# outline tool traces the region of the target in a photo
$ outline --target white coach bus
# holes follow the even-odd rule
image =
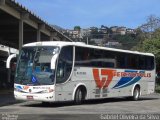
[[[129,97],[134,100],[138,100],[140,95],[143,95],[153,93],[155,89],[155,58],[153,54],[149,53],[143,53],[131,51],[109,48],[87,45],[82,43],[72,42],[55,42],[51,41],[49,42],[39,42],[31,43],[24,45],[22,49],[19,54],[16,71],[15,77],[14,90],[14,95],[17,100],[30,100],[46,102],[65,101],[74,101],[79,104],[84,100],[91,99],[96,99],[114,97]],[[9,69],[9,63],[12,57],[15,57],[15,55],[11,55],[7,62],[7,66]]]

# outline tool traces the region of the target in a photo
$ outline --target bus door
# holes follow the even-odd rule
[[[55,92],[56,90],[55,94],[57,102],[58,101],[70,100],[72,97],[72,91],[73,91],[72,89],[73,85],[72,87],[70,80],[71,82],[71,74],[73,67],[72,69],[73,65],[73,46],[66,46],[62,48],[59,56],[58,61],[56,73],[56,85],[55,90],[56,88]]]

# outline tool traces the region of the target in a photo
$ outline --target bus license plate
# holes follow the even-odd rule
[[[28,101],[29,100],[33,100],[33,96],[27,96]]]

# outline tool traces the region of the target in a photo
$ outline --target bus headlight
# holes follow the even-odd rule
[[[43,90],[42,93],[50,93],[54,91],[53,89],[49,89],[47,90]]]
[[[54,89],[49,89],[49,93],[54,91]]]
[[[14,91],[21,92],[21,90],[20,89],[15,87],[14,90]]]

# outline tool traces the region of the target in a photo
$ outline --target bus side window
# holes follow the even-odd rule
[[[146,57],[146,68],[147,70],[151,70],[154,69],[154,58],[152,57]]]
[[[126,55],[122,53],[118,53],[117,56],[118,56],[117,61],[117,68],[124,69],[127,67],[127,59]]]
[[[68,80],[68,79],[70,75],[72,70],[73,58],[73,47],[71,46],[65,46],[67,47],[63,47],[59,56],[58,64],[57,66],[56,79],[56,83],[63,83]]]
[[[139,56],[139,69],[145,70],[146,69],[145,66],[145,57],[143,56]]]
[[[109,68],[116,68],[116,57],[114,56],[116,56],[114,51],[112,54],[108,51],[104,51],[102,52],[103,54],[101,61],[102,59],[102,67]]]

